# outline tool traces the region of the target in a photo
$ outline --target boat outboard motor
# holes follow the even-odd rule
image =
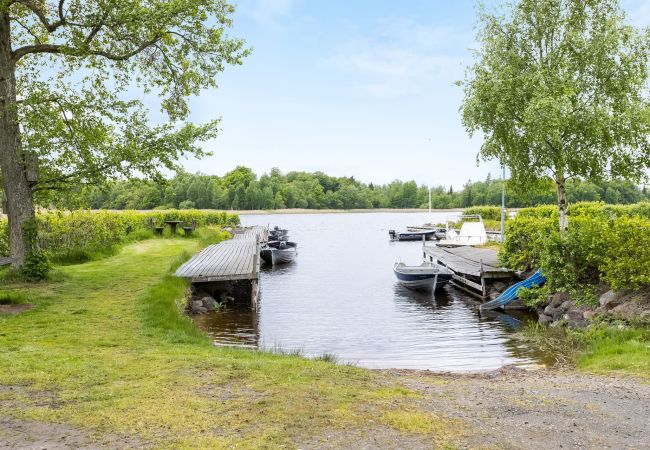
[[[389,230],[389,235],[391,240],[395,240],[396,238],[396,234],[395,230],[391,230],[393,229]]]

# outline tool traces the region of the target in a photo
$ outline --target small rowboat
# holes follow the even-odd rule
[[[279,241],[274,242],[269,242],[268,245],[260,249],[260,257],[268,264],[275,265],[288,263],[293,261],[297,255],[297,244],[293,242]]]
[[[431,262],[424,262],[419,265],[413,266],[406,265],[402,262],[398,262],[393,265],[394,272],[399,283],[408,288],[419,290],[430,290],[434,291],[451,281],[453,273],[447,268]]]
[[[435,230],[423,230],[417,231],[397,232],[394,230],[389,230],[389,236],[391,241],[413,241],[430,240],[435,238]]]

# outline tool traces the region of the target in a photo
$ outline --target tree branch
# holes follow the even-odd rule
[[[55,31],[60,27],[66,23],[65,18],[63,15],[63,5],[66,0],[60,0],[58,7],[58,13],[59,19],[55,22],[50,22],[47,17],[45,11],[37,4],[31,0],[17,0],[17,3],[22,4],[33,12],[38,18],[47,31],[51,33]]]
[[[88,55],[99,56],[114,61],[125,61],[138,54],[147,48],[155,44],[160,40],[161,36],[156,36],[151,39],[142,42],[133,50],[122,54],[110,52],[103,50],[92,50],[55,44],[43,44],[29,45],[21,47],[12,52],[13,58],[16,63],[23,57],[29,54],[38,54],[42,53],[53,54],[67,54],[73,56],[81,56]]]

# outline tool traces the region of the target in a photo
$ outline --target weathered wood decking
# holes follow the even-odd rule
[[[251,279],[257,278],[259,270],[259,253],[257,241],[248,239],[233,239],[207,247],[195,255],[175,272],[177,276],[190,279],[192,283],[230,280]]]
[[[423,246],[424,258],[447,267],[454,272],[453,279],[455,284],[484,299],[487,297],[487,283],[497,280],[509,280],[515,278],[515,270],[499,267],[497,251],[489,248],[463,247],[453,247]]]
[[[513,270],[499,267],[498,256],[497,251],[489,248],[463,247],[448,247],[426,246],[423,248],[425,256],[432,257],[455,272],[477,277],[492,278],[511,278],[514,274]]]
[[[12,261],[11,258],[7,257],[4,257],[0,256],[0,266],[10,265]]]
[[[233,282],[244,280],[250,281],[251,305],[256,306],[260,264],[260,243],[268,240],[268,230],[264,227],[253,227],[249,228],[232,230],[233,239],[209,246],[196,254],[189,260],[178,268],[176,272],[177,276],[189,279],[192,284],[208,283]]]

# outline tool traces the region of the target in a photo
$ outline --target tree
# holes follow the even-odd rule
[[[187,154],[201,157],[204,153],[197,144],[216,135],[218,120],[197,126],[186,122],[189,113],[187,98],[206,88],[216,87],[216,76],[228,64],[238,64],[249,53],[241,40],[228,37],[224,30],[231,25],[232,6],[222,0],[10,0],[0,3],[0,164],[7,203],[10,231],[10,251],[14,267],[22,267],[27,253],[24,230],[27,223],[34,220],[34,196],[73,186],[98,184],[108,179],[139,175],[160,179],[162,171],[176,169],[179,158]],[[154,126],[149,124],[148,114],[142,103],[132,98],[136,88],[159,95],[168,120]]]
[[[497,158],[510,169],[513,186],[526,187],[547,176],[553,177],[556,189],[560,230],[568,229],[566,186],[567,179],[578,177],[593,180],[619,176],[637,180],[644,177],[644,171],[650,164],[650,113],[646,85],[648,77],[649,37],[647,30],[640,32],[624,22],[624,15],[617,0],[520,0],[505,16],[481,10],[478,39],[482,46],[475,54],[476,62],[469,70],[464,86],[465,95],[461,110],[463,122],[470,134],[480,131],[486,137],[479,154],[485,159]]]

